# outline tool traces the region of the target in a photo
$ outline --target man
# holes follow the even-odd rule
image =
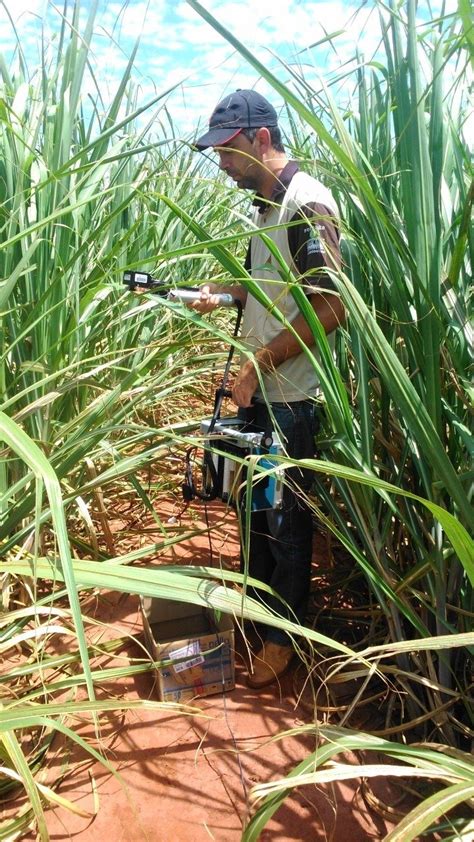
[[[337,268],[340,262],[339,239],[336,222],[337,212],[332,196],[321,183],[303,172],[287,158],[282,144],[276,111],[266,99],[252,90],[238,90],[220,102],[210,118],[209,130],[193,144],[200,151],[212,146],[218,155],[220,168],[241,187],[255,192],[253,221],[256,229],[248,248],[246,268],[262,289],[278,307],[303,343],[310,348],[315,344],[313,334],[282,277],[280,264],[257,231],[272,226],[288,226],[267,231],[296,278],[303,284],[307,297],[327,334],[331,334],[344,318],[343,307],[326,270]],[[276,426],[283,439],[287,455],[295,459],[313,458],[314,454],[315,420],[315,397],[318,387],[318,378],[313,365],[298,339],[242,286],[223,287],[214,283],[202,287],[200,300],[193,305],[201,313],[210,312],[217,304],[216,293],[226,291],[239,299],[245,308],[241,336],[249,351],[233,384],[232,395],[242,417],[263,431]],[[285,486],[282,510],[252,512],[249,546],[249,574],[270,586],[285,602],[288,608],[284,608],[281,600],[261,595],[262,600],[280,614],[304,624],[310,585],[312,550],[312,517],[303,497],[312,484],[309,474],[296,468],[287,473],[292,487]],[[247,682],[252,688],[261,688],[278,679],[287,669],[294,653],[290,637],[280,630],[268,627],[263,647],[255,657]]]

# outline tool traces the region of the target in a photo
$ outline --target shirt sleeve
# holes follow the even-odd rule
[[[290,250],[297,270],[304,282],[307,294],[311,294],[312,288],[334,290],[334,285],[328,273],[324,271],[326,267],[334,269],[341,265],[339,234],[338,226],[332,212],[327,206],[314,202],[306,205],[295,213],[291,220],[291,224],[288,229],[288,237]]]

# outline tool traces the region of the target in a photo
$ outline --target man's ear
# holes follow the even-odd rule
[[[270,150],[271,146],[271,137],[269,129],[265,127],[261,127],[257,129],[256,138],[258,145],[259,150],[261,155],[265,155]]]

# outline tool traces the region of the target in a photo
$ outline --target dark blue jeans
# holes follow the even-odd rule
[[[300,492],[308,492],[312,486],[313,472],[295,467],[285,472],[290,485],[285,483],[283,494],[283,505],[281,509],[253,512],[251,516],[249,547],[249,575],[267,584],[286,601],[290,609],[285,609],[281,601],[261,591],[249,589],[248,593],[278,613],[293,621],[304,623],[310,589],[312,553],[312,515]],[[315,454],[315,437],[317,430],[317,411],[312,401],[303,401],[289,404],[277,403],[270,405],[288,457],[297,459],[313,458]],[[248,409],[239,410],[239,416],[257,429],[268,430],[274,427],[265,403],[257,403]],[[269,626],[265,639],[283,645],[288,645],[292,640],[282,631]],[[244,557],[241,551],[241,572],[244,572]],[[243,513],[241,527],[245,530],[245,517]]]

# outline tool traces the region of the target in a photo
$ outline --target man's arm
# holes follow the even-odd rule
[[[335,269],[340,266],[339,232],[332,211],[324,205],[317,203],[310,203],[296,213],[292,219],[293,225],[288,228],[288,242],[293,261],[306,290],[308,298],[327,335],[344,322],[344,309],[340,298],[332,292],[334,285],[325,268]],[[272,371],[288,359],[302,353],[302,347],[297,338],[288,330],[284,329],[265,346],[258,350],[254,356],[261,374]],[[239,407],[249,406],[258,385],[257,371],[252,360],[247,360],[242,367],[234,383],[233,398]],[[314,336],[304,316],[300,313],[291,324],[293,328],[304,344],[310,347],[314,344]]]
[[[288,329],[284,329],[267,344],[257,351],[255,357],[260,373],[266,373],[272,371],[288,359],[302,353],[302,347],[297,338]],[[315,292],[309,296],[309,300],[327,335],[344,322],[344,309],[340,297],[325,291]],[[238,406],[245,407],[250,406],[252,398],[258,386],[258,375],[253,360],[247,360],[243,365],[234,382],[232,393],[233,399]],[[304,344],[310,347],[314,345],[314,335],[304,316],[300,313],[291,324],[293,328]]]

